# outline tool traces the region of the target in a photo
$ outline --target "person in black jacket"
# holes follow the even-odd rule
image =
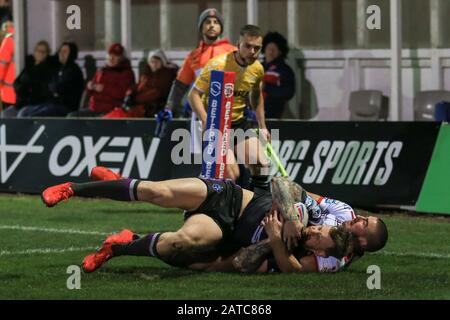
[[[24,107],[18,112],[18,117],[35,117],[39,116],[44,117],[65,116],[70,112],[78,109],[81,97],[84,87],[84,81],[82,71],[75,61],[78,55],[78,48],[75,43],[65,42],[61,46],[58,52],[58,57],[59,63],[52,76],[48,86],[48,95],[45,102],[40,104]]]
[[[46,41],[42,40],[36,44],[33,55],[27,56],[25,63],[25,67],[14,82],[14,89],[16,93],[16,104],[5,109],[2,113],[2,118],[11,118],[16,117],[20,109],[24,106],[34,105],[45,102],[48,92],[48,86],[54,67],[49,56],[50,54],[50,47]]]
[[[24,106],[39,104],[45,102],[48,92],[48,86],[54,67],[51,62],[49,57],[50,53],[50,49],[49,44],[45,41],[41,41],[36,44],[33,55],[28,56],[26,59],[25,67],[20,74],[14,81],[14,87],[16,94],[16,104],[5,109],[2,113],[2,118],[9,118],[16,117],[20,109]]]
[[[264,79],[264,87],[263,91],[265,106],[265,114],[266,118],[281,118],[288,101],[294,96],[295,90],[295,76],[293,70],[286,64],[285,60],[289,50],[286,39],[279,32],[268,32],[263,39],[263,45],[264,59],[263,64],[265,72]]]

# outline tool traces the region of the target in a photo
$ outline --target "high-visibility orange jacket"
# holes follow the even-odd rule
[[[228,39],[224,39],[216,41],[212,44],[207,44],[201,41],[199,45],[196,49],[192,50],[186,58],[178,74],[177,79],[186,85],[190,85],[195,81],[196,77],[200,74],[201,70],[206,63],[212,58],[223,53],[230,52],[236,50],[235,46],[229,43]]]
[[[2,41],[0,48],[0,90],[1,100],[5,103],[12,104],[16,104],[16,96],[15,91],[13,85],[15,78],[14,46],[15,48],[13,35],[15,30],[11,27],[8,32]]]

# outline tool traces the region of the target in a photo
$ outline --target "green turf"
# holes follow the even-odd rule
[[[0,195],[0,299],[450,299],[450,218],[413,217],[404,215],[382,215],[390,230],[390,241],[381,253],[369,254],[355,263],[345,272],[334,274],[295,274],[249,275],[193,272],[168,266],[154,258],[124,257],[114,259],[94,274],[82,274],[80,290],[68,290],[66,286],[68,265],[78,265],[89,249],[98,246],[105,237],[101,234],[74,234],[27,230],[12,230],[10,226],[62,229],[73,229],[103,233],[109,233],[126,227],[140,233],[175,229],[182,224],[182,214],[176,210],[165,210],[141,203],[124,203],[109,201],[72,199],[51,209],[45,208],[38,197],[26,196]],[[368,276],[366,272],[368,265],[378,265],[381,269],[381,290],[369,290],[366,285]],[[26,250],[50,248],[55,249],[71,248],[88,248],[84,251],[26,254]]]

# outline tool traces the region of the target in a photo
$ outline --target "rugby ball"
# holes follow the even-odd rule
[[[308,224],[308,220],[309,216],[307,208],[305,204],[301,202],[299,202],[294,205],[297,212],[299,216],[300,220],[304,227],[306,227]]]

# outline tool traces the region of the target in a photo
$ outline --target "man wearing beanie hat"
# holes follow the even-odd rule
[[[212,58],[223,53],[230,52],[237,48],[226,39],[220,39],[223,32],[223,18],[216,9],[210,8],[203,11],[200,15],[198,21],[198,28],[201,39],[198,47],[190,52],[184,61],[176,79],[172,85],[166,105],[165,110],[161,111],[159,119],[171,119],[173,111],[177,117],[181,115],[183,107],[182,102],[183,98],[194,81],[196,77],[201,71],[204,65]],[[193,129],[195,122],[195,115],[191,126],[191,131],[194,132]]]
[[[215,18],[220,25],[220,36],[223,32],[223,21],[222,17],[215,8],[211,8],[205,10],[200,14],[198,22],[198,29],[201,34],[202,34],[203,24],[207,18]],[[218,36],[212,36],[211,40],[216,40]],[[209,38],[207,33],[205,36]],[[209,28],[208,31],[210,30]],[[217,33],[216,31],[215,34]]]

